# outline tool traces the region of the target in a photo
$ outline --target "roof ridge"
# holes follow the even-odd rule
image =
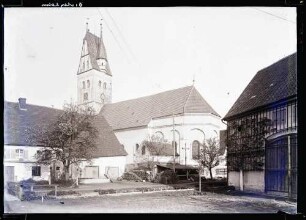
[[[47,106],[40,105],[34,104],[30,104],[26,103],[26,105],[36,107],[48,108],[49,109],[63,111],[63,109],[56,108]],[[4,103],[9,103],[18,105],[18,102],[8,101],[4,101]]]
[[[116,102],[112,103],[105,104],[105,106],[110,105],[121,103],[131,101],[140,99],[145,98],[156,96],[161,94],[164,93],[175,91],[180,89],[184,89],[188,87],[193,87],[191,86],[184,86],[186,87],[182,87],[175,89],[165,91],[153,94],[140,97],[130,99]]]
[[[191,95],[191,93],[195,87],[193,86],[195,85],[192,85],[188,96],[183,107],[183,113],[185,113],[185,107]]]

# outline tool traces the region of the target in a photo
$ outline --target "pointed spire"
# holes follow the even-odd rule
[[[106,54],[104,45],[102,35],[102,20],[101,18],[100,27],[100,35],[98,45],[98,54],[97,59],[104,58],[102,59],[106,59]]]

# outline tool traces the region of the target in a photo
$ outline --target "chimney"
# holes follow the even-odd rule
[[[26,98],[20,98],[18,99],[19,103],[19,109],[22,110],[27,110],[26,105]]]

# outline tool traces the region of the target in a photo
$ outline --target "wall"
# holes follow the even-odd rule
[[[37,165],[34,163],[15,162],[4,162],[4,167],[7,166],[13,166],[14,168],[14,181],[18,181],[25,180],[31,178],[35,180],[49,180],[50,170],[49,166],[43,165]],[[40,177],[36,176],[33,177],[32,174],[32,167],[35,166],[40,166],[41,168],[41,175]],[[5,177],[4,176],[4,181],[6,181]]]
[[[264,171],[244,171],[243,174],[243,183],[244,191],[257,192],[264,192],[265,190],[265,186]],[[230,171],[228,174],[228,185],[234,186],[238,191],[240,188],[240,173],[235,171]]]
[[[83,169],[84,169],[85,166],[99,166],[99,178],[105,178],[104,174],[105,174],[107,166],[108,167],[118,167],[118,171],[119,171],[118,175],[121,177],[125,170],[126,160],[126,156],[118,156],[116,157],[102,157],[94,159],[90,162],[84,162],[80,164],[80,168]]]
[[[131,164],[135,162],[136,158],[135,152],[136,150],[136,144],[142,145],[141,144],[142,142],[148,138],[148,129],[146,128],[140,128],[138,129],[134,129],[118,131],[115,131],[115,134],[118,139],[120,143],[124,145],[124,148],[128,154],[126,157],[126,160],[127,164]]]

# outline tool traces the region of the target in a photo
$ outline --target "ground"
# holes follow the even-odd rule
[[[193,190],[182,190],[180,191],[149,192],[143,193],[129,193],[97,196],[93,197],[87,196],[71,198],[67,196],[66,198],[45,200],[23,201],[19,201],[11,197],[5,201],[5,213],[275,213],[280,210],[284,212],[292,213],[296,213],[296,203],[283,200],[277,200],[270,198],[262,198],[246,196],[237,196],[212,193],[206,193],[203,195],[195,195]]]

